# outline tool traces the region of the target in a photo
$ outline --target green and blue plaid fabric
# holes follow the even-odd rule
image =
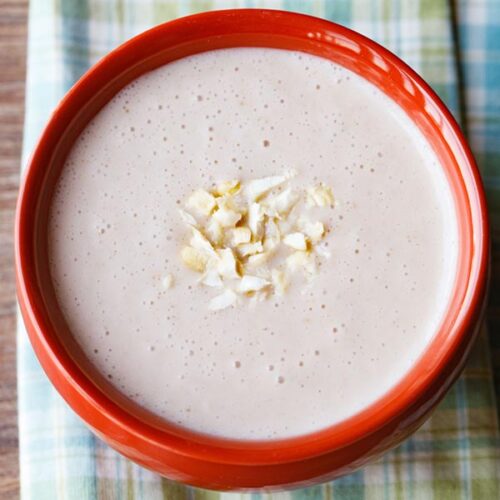
[[[266,0],[32,0],[30,6],[28,66],[24,155],[26,159],[51,111],[65,92],[88,67],[121,42],[147,28],[173,18],[204,10],[235,7],[261,7],[287,9],[323,17],[353,28],[378,41],[399,55],[427,80],[445,101],[466,130],[482,170],[488,193],[493,224],[494,255],[500,242],[500,3],[496,0],[361,0]],[[131,463],[96,439],[53,389],[37,362],[20,320],[18,339],[18,372],[21,485],[23,500],[154,499],[262,499],[421,500],[497,499],[500,495],[500,447],[490,352],[485,331],[472,354],[466,370],[429,421],[411,438],[378,461],[347,477],[316,487],[284,493],[245,495],[204,491],[169,482]],[[494,272],[490,321],[495,333],[500,322],[500,278]],[[494,358],[500,375],[500,335],[492,340]]]
[[[492,260],[494,264],[490,294],[490,305],[488,315],[497,400],[500,401],[500,273],[499,265],[500,261],[500,3],[496,0],[460,0],[457,10],[460,66],[462,73],[464,110],[463,123],[476,158],[481,169],[487,193],[492,230],[493,250]]]

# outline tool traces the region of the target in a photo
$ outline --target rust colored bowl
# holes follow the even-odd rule
[[[287,12],[263,10],[229,10],[195,15],[163,24],[143,33],[117,48],[86,73],[59,104],[42,134],[31,159],[21,187],[16,220],[16,262],[18,295],[22,313],[34,350],[53,385],[96,434],[114,448],[137,463],[169,478],[197,486],[218,490],[299,487],[331,479],[350,472],[399,443],[422,424],[459,375],[478,330],[487,286],[489,243],[486,204],[479,173],[467,144],[451,114],[429,86],[403,62],[381,46],[353,31],[324,20]],[[424,134],[438,156],[454,197],[459,229],[459,254],[455,288],[441,327],[421,358],[397,385],[376,402],[351,418],[318,432],[289,439],[269,441],[238,441],[198,434],[162,421],[127,401],[96,375],[92,376],[91,370],[72,341],[55,299],[47,264],[47,217],[53,188],[71,145],[92,117],[122,88],[143,73],[180,58],[213,49],[250,46],[296,50],[327,58],[355,72],[377,86],[401,106]]]

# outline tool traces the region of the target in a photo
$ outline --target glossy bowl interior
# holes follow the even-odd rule
[[[476,333],[486,290],[488,262],[488,227],[484,196],[478,172],[466,143],[450,113],[427,85],[408,67],[387,50],[355,32],[323,20],[288,12],[257,10],[233,10],[199,14],[161,25],[138,36],[116,49],[86,73],[64,98],[50,119],[31,158],[20,192],[16,224],[16,261],[19,302],[31,341],[44,369],[54,385],[72,407],[102,439],[133,460],[170,478],[213,489],[241,489],[295,487],[329,479],[349,472],[398,443],[417,428],[444,395],[461,370]],[[47,265],[47,218],[52,193],[66,156],[74,141],[92,117],[122,88],[143,73],[182,57],[214,49],[251,46],[296,50],[327,58],[357,73],[380,88],[400,105],[426,136],[439,158],[453,192],[459,229],[459,262],[454,292],[441,326],[430,346],[408,374],[389,393],[360,413],[338,424],[315,433],[290,439],[258,442],[227,440],[195,433],[163,421],[133,404],[94,371],[72,338],[56,302]]]

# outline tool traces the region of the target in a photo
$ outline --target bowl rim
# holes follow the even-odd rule
[[[89,69],[69,91],[56,108],[42,134],[29,161],[20,187],[15,224],[15,254],[18,297],[25,321],[31,323],[30,340],[42,349],[46,357],[68,384],[85,399],[86,403],[101,412],[106,419],[143,441],[154,442],[158,447],[184,456],[220,463],[240,463],[246,465],[258,465],[303,460],[345,447],[368,435],[375,433],[385,422],[393,421],[427,391],[469,336],[477,311],[481,306],[486,288],[489,248],[489,230],[486,203],[479,172],[467,143],[456,121],[441,100],[423,79],[391,52],[363,35],[335,23],[299,13],[264,9],[231,9],[205,12],[181,18],[161,24],[139,34],[116,48]],[[461,153],[460,174],[468,173],[467,186],[463,188],[470,203],[475,202],[475,219],[471,213],[471,222],[476,233],[470,234],[472,253],[466,291],[453,325],[454,333],[440,348],[439,358],[432,367],[424,366],[420,358],[410,372],[419,373],[405,387],[397,399],[391,399],[385,394],[359,413],[326,429],[291,438],[263,441],[250,441],[208,436],[166,424],[163,429],[147,424],[117,405],[85,376],[78,367],[53,341],[44,316],[43,305],[36,297],[36,273],[32,263],[28,259],[28,247],[33,243],[23,229],[27,217],[33,216],[27,206],[29,198],[35,196],[37,187],[33,181],[34,172],[44,167],[43,151],[54,124],[59,121],[82,88],[96,78],[96,73],[112,65],[115,58],[134,52],[136,46],[180,28],[194,28],[204,23],[235,23],[236,28],[258,22],[264,17],[277,23],[297,23],[308,27],[311,39],[324,32],[344,37],[377,54],[407,76],[433,105]],[[58,389],[61,383],[49,377]],[[85,411],[79,408],[78,412],[85,420]]]

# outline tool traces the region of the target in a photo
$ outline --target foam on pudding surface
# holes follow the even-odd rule
[[[244,439],[284,438],[319,430],[355,414],[384,394],[405,375],[426,348],[440,322],[451,294],[457,259],[457,230],[451,193],[434,153],[403,111],[376,88],[349,71],[322,58],[274,49],[240,49],[215,51],[183,59],[150,72],[131,83],[100,111],[77,140],[66,162],[54,196],[48,229],[50,265],[57,298],[73,335],[94,366],[128,397],[165,419],[207,434]],[[332,258],[324,260],[312,283],[292,285],[285,295],[258,303],[255,307],[231,307],[217,312],[206,309],[214,291],[198,285],[197,276],[183,265],[179,254],[186,241],[186,228],[177,211],[192,191],[229,179],[252,180],[292,169],[298,172],[291,182],[296,188],[323,182],[332,187],[338,204],[321,219],[330,230],[326,238]]]

